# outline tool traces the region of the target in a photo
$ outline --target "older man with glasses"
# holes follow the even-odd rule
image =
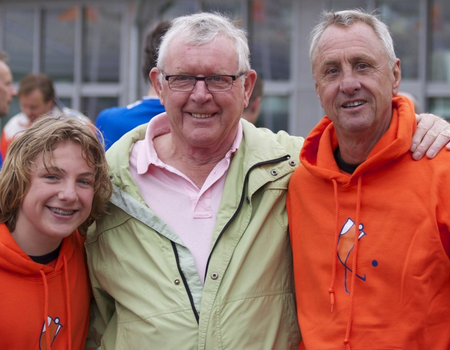
[[[88,234],[86,245],[89,267],[96,304],[91,332],[95,339],[90,345],[108,349],[296,349],[301,339],[296,319],[291,249],[287,232],[286,193],[290,176],[298,164],[298,157],[303,139],[289,136],[286,132],[273,133],[240,119],[255,84],[256,74],[249,64],[249,50],[245,33],[227,18],[217,14],[200,13],[175,19],[162,41],[156,68],[151,69],[150,78],[167,112],[153,118],[149,123],[130,132],[110,148],[107,155],[114,187],[109,216],[102,218]]]

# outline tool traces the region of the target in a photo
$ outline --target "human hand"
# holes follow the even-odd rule
[[[429,159],[434,158],[439,151],[445,146],[447,150],[450,150],[450,124],[442,118],[434,115],[426,113],[417,115],[416,116],[418,124],[416,131],[412,139],[412,144],[410,149],[413,154],[413,158],[417,160],[421,159],[425,154]]]

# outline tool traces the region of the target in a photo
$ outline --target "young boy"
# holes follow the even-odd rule
[[[0,349],[83,349],[88,327],[91,294],[84,249],[84,234],[91,223],[106,212],[106,204],[110,197],[112,189],[102,143],[98,139],[100,133],[75,118],[44,116],[35,121],[26,131],[15,139],[8,150],[0,176],[0,316]]]

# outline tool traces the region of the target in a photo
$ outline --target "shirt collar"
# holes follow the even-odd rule
[[[150,165],[162,165],[164,164],[159,158],[154,147],[153,139],[156,137],[170,132],[170,124],[166,112],[164,112],[150,119],[147,128],[144,140],[141,140],[142,143],[137,154],[137,173],[142,174],[146,173]],[[239,121],[237,134],[229,150],[226,154],[224,158],[228,159],[238,150],[242,140],[243,134],[243,130],[241,121]]]

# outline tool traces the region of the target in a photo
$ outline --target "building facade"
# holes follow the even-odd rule
[[[179,0],[56,0],[41,1],[29,0],[0,0],[0,49],[7,52],[16,85],[28,72],[44,72],[54,80],[58,97],[66,105],[81,111],[94,120],[103,108],[128,104],[140,98],[146,90],[140,71],[143,36],[156,21],[200,11],[217,11],[227,13],[242,25],[249,33],[252,66],[264,81],[263,107],[258,124],[276,130],[284,129],[292,134],[305,136],[324,114],[317,99],[310,71],[308,52],[308,35],[323,9],[337,10],[357,7],[378,12],[383,20],[388,23],[394,39],[396,53],[402,64],[402,84],[400,89],[413,95],[419,100],[420,111],[429,111],[450,119],[450,6],[445,6],[445,0],[288,0]],[[16,99],[11,108],[11,116],[19,111]]]

